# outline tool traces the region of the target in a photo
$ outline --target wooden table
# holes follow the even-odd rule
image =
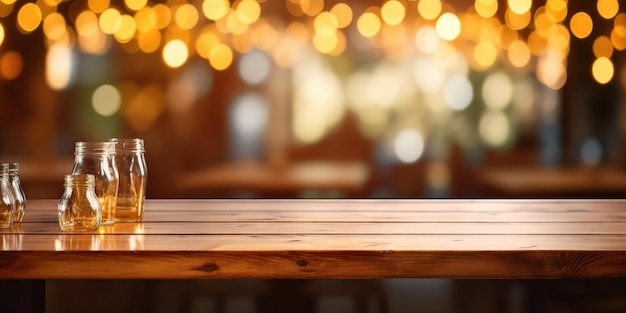
[[[114,278],[119,279],[281,278],[298,279],[341,278],[570,278],[626,277],[626,200],[156,200],[148,199],[144,223],[119,223],[86,233],[62,233],[57,223],[56,210],[57,200],[28,200],[25,220],[9,229],[0,231],[0,279]]]

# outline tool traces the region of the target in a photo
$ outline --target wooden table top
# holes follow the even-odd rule
[[[325,278],[513,278],[626,277],[626,200],[202,200],[148,199],[143,223],[119,223],[86,233],[65,233],[60,230],[56,214],[57,200],[34,200],[28,200],[24,221],[0,232],[0,279],[114,278],[123,279],[168,278],[185,279],[208,278],[287,278],[302,279]]]

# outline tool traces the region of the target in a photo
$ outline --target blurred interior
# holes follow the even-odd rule
[[[28,198],[60,198],[63,176],[71,171],[75,141],[101,141],[111,137],[144,138],[149,176],[147,198],[271,198],[576,197],[620,197],[626,194],[626,154],[623,147],[626,119],[623,94],[626,87],[626,13],[617,0],[578,1],[556,0],[361,0],[357,1],[329,0],[37,0],[30,1],[0,0],[0,160],[20,162],[22,184]],[[390,312],[624,312],[623,282],[609,281],[620,288],[598,286],[596,281],[530,283],[521,287],[508,282],[450,281],[383,280],[384,294],[389,293]],[[138,312],[148,304],[155,310],[166,307],[174,282],[128,282],[107,288],[115,296],[87,304],[92,310]],[[50,301],[64,299],[63,290],[85,290],[85,286],[102,286],[103,282],[47,281]],[[186,311],[210,312],[211,298],[189,298]],[[517,305],[534,292],[544,311],[530,301],[523,310]],[[209,279],[193,290],[214,290]],[[594,296],[619,299],[615,304],[595,300]],[[456,286],[469,297],[458,299]],[[547,290],[557,295],[542,298]],[[340,309],[316,312],[349,312]]]
[[[215,197],[390,198],[457,197],[618,197],[626,191],[625,157],[622,146],[626,117],[623,107],[626,72],[623,57],[626,46],[626,15],[617,0],[582,1],[552,0],[371,1],[289,0],[280,1],[224,0],[187,1],[105,0],[72,1],[40,0],[32,3],[0,0],[0,158],[21,163],[21,179],[28,198],[56,198],[62,194],[62,176],[71,171],[75,141],[100,141],[112,137],[136,137],[145,139],[149,175],[148,198]]]

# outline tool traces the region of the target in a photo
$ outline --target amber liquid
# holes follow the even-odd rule
[[[109,196],[105,196],[103,197],[98,197],[98,201],[100,202],[101,206],[101,220],[100,225],[110,225],[114,224],[115,219],[116,215],[115,197]]]
[[[91,210],[91,207],[83,208],[76,206],[69,208],[60,216],[60,226],[63,231],[78,231],[93,230],[97,228],[99,224],[99,218],[96,211]]]
[[[127,198],[118,197],[117,201],[117,205],[115,215],[115,222],[140,222],[143,217],[143,201],[134,197],[125,197]]]
[[[0,228],[10,228],[12,224],[12,215],[13,215],[11,211],[4,211],[0,212]]]

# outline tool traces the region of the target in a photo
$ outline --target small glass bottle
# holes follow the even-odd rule
[[[13,222],[21,222],[23,218],[25,213],[26,201],[26,197],[23,189],[21,185],[19,174],[19,163],[9,163],[9,167],[8,169],[10,185],[14,194],[16,208]]]
[[[15,198],[12,190],[10,186],[9,177],[9,163],[0,163],[0,228],[9,228],[12,226],[14,218],[16,208],[15,203]]]
[[[95,193],[101,205],[102,212],[100,225],[111,225],[115,222],[116,201],[118,190],[119,176],[115,160],[115,147],[113,142],[75,142],[75,159],[72,171],[72,174],[91,174],[95,176]]]
[[[80,231],[95,230],[99,226],[101,218],[101,206],[95,194],[95,176],[90,174],[72,174],[70,175],[65,175],[64,186],[64,193],[58,204],[58,220],[62,231]]]
[[[146,193],[147,173],[147,167],[144,154],[144,143],[143,139],[127,139],[113,138],[108,141],[115,143],[115,149],[116,153],[115,157],[119,175],[119,185],[117,197],[116,217],[115,222],[140,222],[143,217]]]

